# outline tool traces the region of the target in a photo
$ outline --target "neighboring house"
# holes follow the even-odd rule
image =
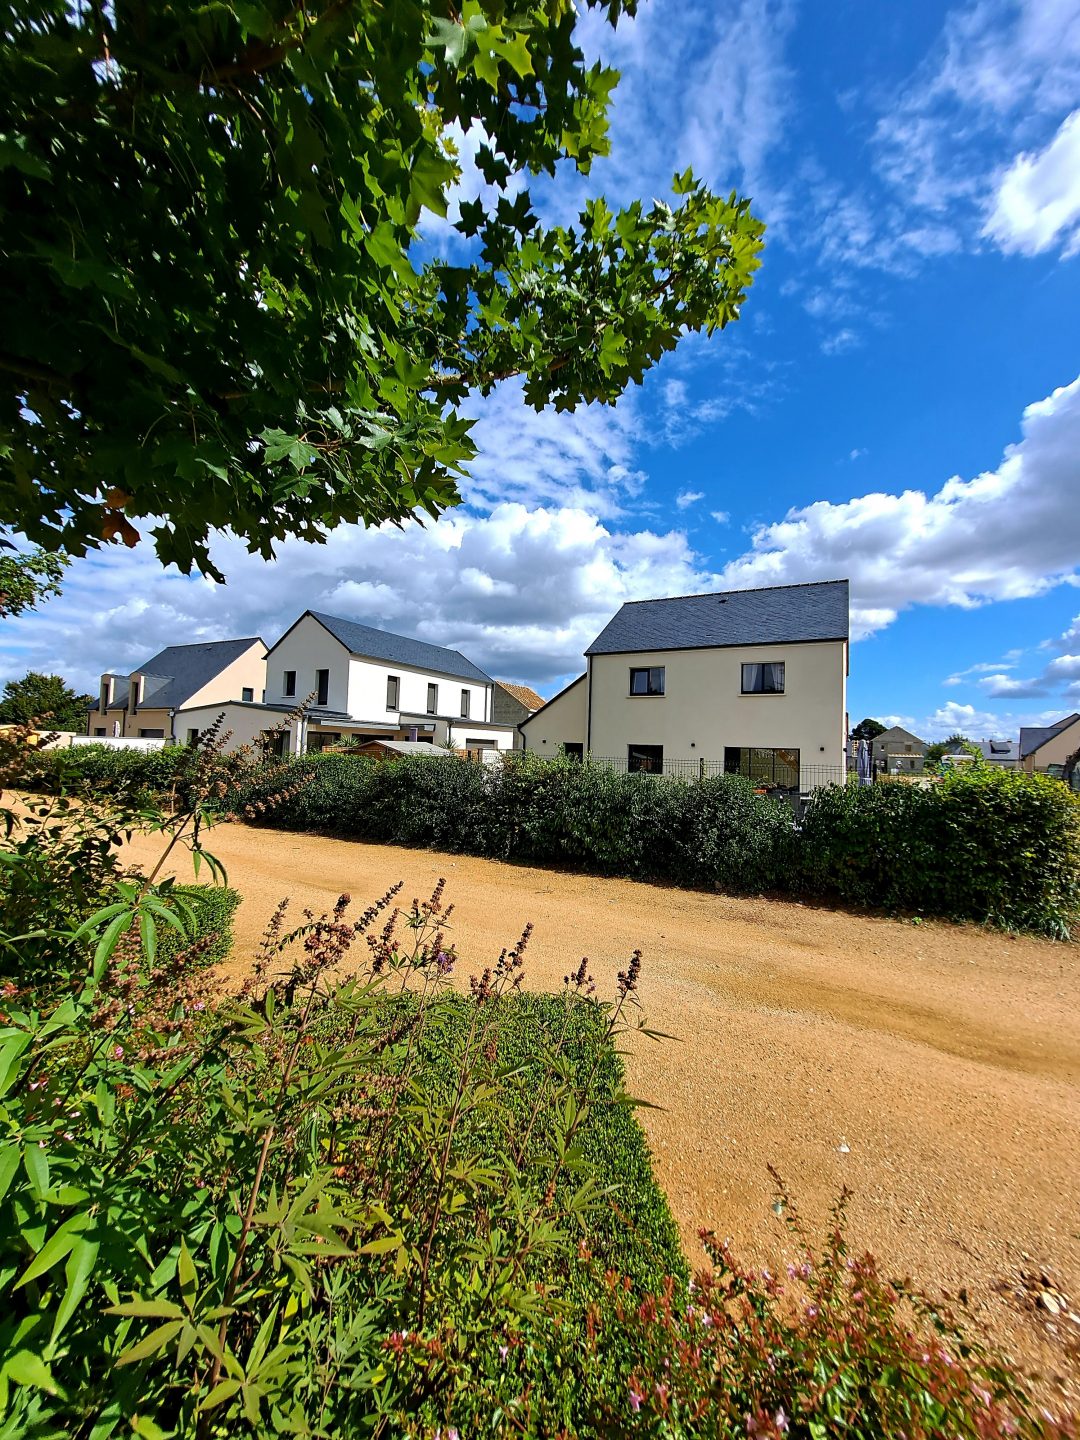
[[[1020,749],[1018,741],[1006,740],[985,740],[977,742],[984,761],[989,764],[1004,768],[1015,769],[1019,768],[1020,760]]]
[[[92,738],[132,738],[188,740],[191,723],[185,712],[208,706],[216,715],[228,701],[262,701],[265,682],[266,644],[256,636],[242,639],[169,646],[129,674],[109,673],[102,675],[98,702],[88,710],[88,737]]]
[[[515,739],[515,748],[523,748],[522,736],[517,728],[521,722],[527,719],[544,705],[544,699],[534,690],[528,686],[496,681],[494,691],[493,717],[499,724],[508,724],[514,727]]]
[[[895,726],[884,731],[871,742],[873,760],[877,766],[889,773],[922,771],[927,743],[902,727]]]
[[[639,771],[693,771],[696,766],[742,774],[764,785],[800,789],[844,774],[848,653],[848,581],[833,581],[625,603],[586,652],[588,671],[520,726],[528,750],[552,755],[562,746]]]
[[[1049,726],[1041,727],[1021,727],[1019,741],[1019,762],[1022,769],[1028,772],[1044,772],[1054,767],[1062,767],[1072,754],[1080,749],[1080,714],[1073,713]]]
[[[459,652],[309,609],[267,652],[265,699],[255,706],[233,703],[226,707],[226,724],[239,742],[265,741],[302,706],[304,714],[277,738],[279,748],[301,753],[348,741],[370,739],[449,744],[460,749],[512,749],[515,728],[495,721],[493,711],[494,680]]]

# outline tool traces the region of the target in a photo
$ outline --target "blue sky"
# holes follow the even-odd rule
[[[748,193],[769,226],[765,258],[739,324],[708,342],[694,337],[614,409],[533,416],[511,383],[474,407],[482,453],[465,488],[466,506],[427,529],[368,533],[346,528],[321,549],[289,544],[269,568],[224,536],[215,556],[230,578],[225,588],[163,572],[149,551],[105,552],[75,564],[64,597],[0,630],[0,675],[55,669],[88,689],[103,667],[131,668],[166,643],[259,632],[270,642],[308,605],[460,648],[493,673],[551,692],[578,670],[581,652],[624,598],[849,575],[853,598],[850,715],[895,717],[930,737],[959,727],[979,739],[1080,706],[1080,0],[938,4],[886,1],[644,0],[638,20],[611,32],[593,15],[584,24],[585,43],[624,71],[613,112],[613,151],[588,177],[533,190],[541,216],[568,220],[587,192],[619,200],[666,194],[672,172],[689,164],[711,184]],[[479,183],[463,136],[463,194]],[[431,245],[454,245],[445,225],[430,225]]]

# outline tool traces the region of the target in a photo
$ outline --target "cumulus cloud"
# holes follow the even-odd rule
[[[724,526],[730,523],[730,512],[722,510],[712,510],[710,513],[711,517],[717,525]]]
[[[1080,384],[1078,380],[1025,409],[1021,440],[1007,449],[999,466],[968,481],[955,476],[930,495],[915,489],[873,492],[839,503],[823,501],[792,510],[780,521],[760,526],[753,534],[750,551],[724,567],[723,580],[734,588],[848,576],[852,580],[852,632],[859,637],[890,624],[900,612],[917,603],[972,608],[990,602],[1038,595],[1061,583],[1076,580],[1080,541],[1080,510],[1063,498],[1075,493],[1080,474]]]
[[[688,490],[684,490],[677,493],[675,502],[678,509],[683,510],[688,509],[704,498],[704,492]]]
[[[990,698],[1029,698],[1045,696],[1048,692],[1045,684],[1038,678],[1023,679],[1009,676],[1003,672],[982,676],[977,683]]]
[[[1075,110],[1062,124],[1052,141],[1041,152],[1020,154],[1002,177],[983,233],[996,241],[1003,250],[1030,256],[1041,253],[1060,243],[1065,257],[1074,254],[1080,244],[1080,110]]]

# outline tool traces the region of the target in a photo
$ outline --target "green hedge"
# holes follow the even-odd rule
[[[133,799],[150,801],[168,794],[183,760],[191,757],[189,747],[174,744],[146,751],[91,744],[55,750],[35,752],[27,761],[26,785],[44,793],[55,793],[71,786],[73,779],[86,784],[98,795],[123,796]]]
[[[226,960],[231,950],[233,938],[233,920],[241,898],[238,892],[226,886],[192,885],[176,885],[171,892],[190,907],[192,920],[184,937],[167,924],[158,929],[157,964],[164,964],[197,942],[206,940],[210,942],[200,957],[200,966],[208,967]]]
[[[979,922],[1066,938],[1080,910],[1080,803],[1056,779],[983,767],[953,773],[927,787],[897,782],[866,787],[851,784],[818,790],[798,822],[789,806],[755,794],[750,782],[731,775],[696,781],[616,773],[602,767],[519,755],[487,767],[457,759],[408,757],[387,763],[337,754],[297,759],[294,770],[308,780],[290,799],[274,807],[257,782],[236,793],[232,806],[255,823],[364,840],[427,847],[521,862],[568,865],[599,873],[718,888],[731,893],[778,893]]]

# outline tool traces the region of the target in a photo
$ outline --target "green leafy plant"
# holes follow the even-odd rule
[[[617,72],[586,62],[574,38],[579,14],[566,0],[468,0],[456,11],[417,0],[328,0],[115,7],[47,0],[5,6],[0,66],[0,221],[9,240],[0,294],[5,326],[0,485],[6,518],[37,544],[78,554],[111,539],[136,544],[139,520],[157,516],[154,538],[161,560],[219,575],[208,552],[210,532],[228,527],[266,557],[285,535],[320,540],[337,524],[436,515],[459,500],[455,478],[474,449],[460,405],[510,376],[523,376],[525,401],[536,408],[613,401],[691,331],[713,332],[737,319],[761,252],[763,227],[737,195],[715,196],[688,171],[672,180],[674,203],[635,201],[619,211],[589,199],[574,226],[541,224],[524,181],[569,165],[584,173],[608,148],[608,110]],[[468,145],[488,188],[448,216]],[[587,0],[613,24],[636,11],[636,0]]]

